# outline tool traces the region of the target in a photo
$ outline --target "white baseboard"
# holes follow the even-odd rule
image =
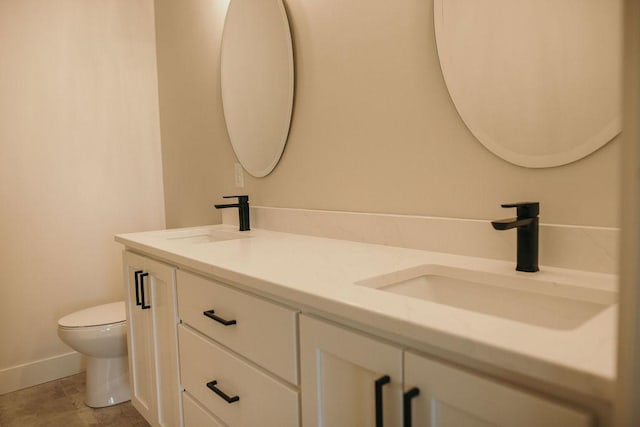
[[[11,367],[0,370],[0,395],[22,389],[54,380],[79,373],[85,370],[82,355],[76,352],[70,352],[64,354]]]

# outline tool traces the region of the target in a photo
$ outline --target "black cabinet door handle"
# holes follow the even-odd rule
[[[206,317],[210,318],[226,326],[236,325],[238,321],[234,320],[227,320],[220,317],[214,314],[215,312],[212,308],[211,310],[205,311],[203,313]]]
[[[383,402],[382,387],[386,384],[390,383],[390,378],[388,375],[384,375],[375,381],[375,427],[383,427]]]
[[[403,398],[403,412],[404,424],[403,422],[404,427],[412,427],[412,409],[411,400],[416,397],[420,394],[419,388],[415,387],[404,393]]]
[[[136,270],[134,274],[135,278],[135,287],[136,305],[138,306],[142,305],[141,300],[140,302],[139,287],[139,275],[144,272],[142,270],[138,270],[137,272]]]
[[[240,396],[229,396],[221,390],[220,389],[216,387],[218,381],[214,380],[206,384],[207,387],[223,399],[228,403],[230,404],[236,402],[240,400]]]
[[[139,275],[140,279],[140,284],[141,304],[141,309],[147,309],[151,308],[151,306],[146,304],[145,302],[144,281],[144,277],[148,277],[149,273],[143,273]]]

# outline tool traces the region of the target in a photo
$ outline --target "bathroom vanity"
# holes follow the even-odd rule
[[[213,226],[118,235],[115,240],[125,245],[124,268],[129,326],[129,352],[133,404],[153,426],[403,426],[551,426],[576,427],[609,426],[615,381],[616,276],[548,267],[535,274],[515,272],[510,262],[261,230],[241,232],[229,225]]]

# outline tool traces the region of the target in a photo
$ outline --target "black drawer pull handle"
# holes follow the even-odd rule
[[[215,312],[212,308],[211,310],[205,311],[203,313],[206,317],[210,318],[226,326],[236,325],[238,321],[234,320],[227,320],[220,317],[214,314]]]
[[[138,306],[142,305],[141,300],[140,302],[139,287],[139,275],[144,272],[142,271],[144,270],[138,270],[137,272],[136,270],[134,274],[135,278],[135,287],[136,305]]]
[[[383,402],[382,387],[386,384],[390,383],[390,378],[388,375],[384,375],[375,381],[375,427],[383,427]]]
[[[214,380],[206,384],[207,387],[223,399],[228,403],[230,404],[236,402],[240,400],[240,396],[233,396],[231,397],[218,388],[216,386],[218,381]]]
[[[412,427],[412,409],[411,400],[416,397],[420,394],[419,388],[415,387],[404,393],[403,398],[403,407],[404,427]]]
[[[143,273],[139,275],[140,279],[140,284],[141,304],[141,309],[147,309],[151,308],[151,306],[146,304],[145,302],[144,281],[144,277],[148,277],[149,273]]]

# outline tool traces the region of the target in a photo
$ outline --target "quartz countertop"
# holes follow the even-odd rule
[[[553,329],[355,285],[366,279],[427,264],[435,264],[514,276],[531,274],[514,272],[514,263],[488,259],[285,233],[258,229],[240,233],[231,225],[209,226],[116,235],[115,240],[130,249],[161,259],[173,264],[238,284],[246,290],[284,301],[310,312],[351,324],[364,325],[370,330],[422,351],[435,349],[524,377],[596,398],[612,401],[615,389],[617,304],[610,305],[573,329]],[[536,276],[552,281],[556,278],[592,289],[616,291],[618,276],[542,266]],[[229,240],[209,241],[208,237],[212,232],[216,238]]]

